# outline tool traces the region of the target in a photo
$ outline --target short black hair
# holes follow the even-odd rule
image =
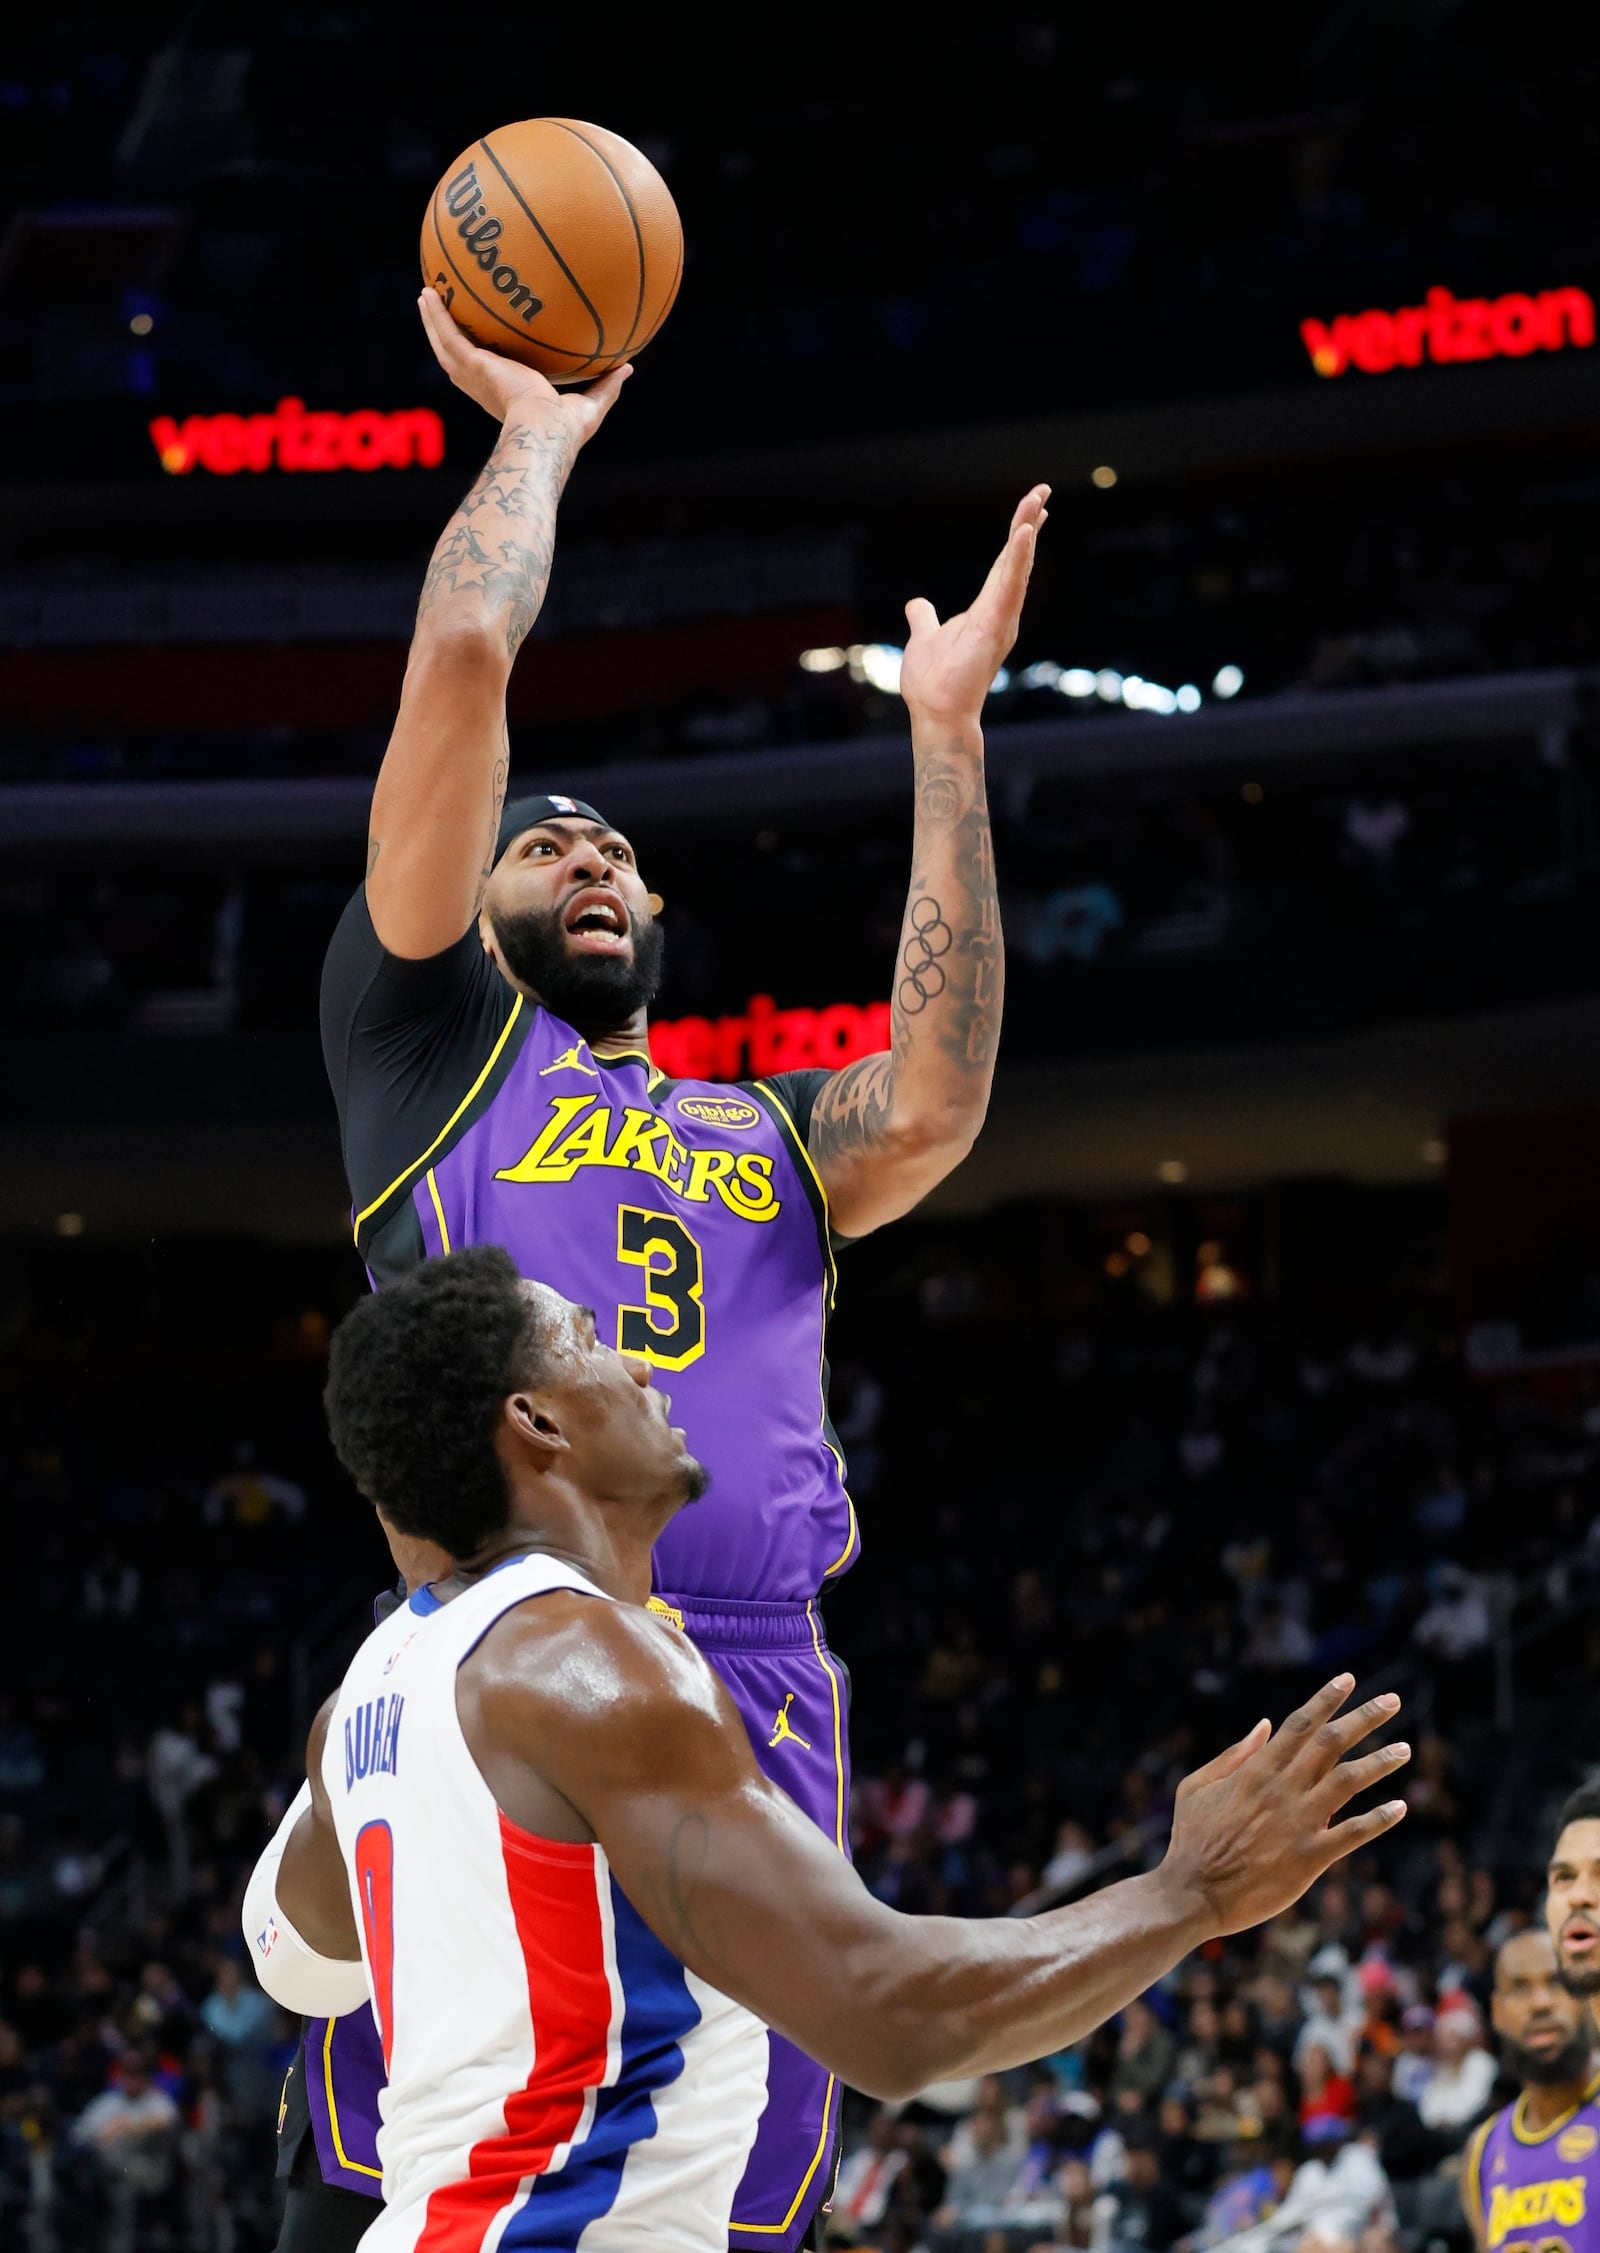
[[[1571,1822],[1586,1820],[1600,1820],[1600,1781],[1590,1780],[1582,1784],[1570,1794],[1559,1813],[1556,1830],[1557,1839]]]
[[[539,1381],[545,1342],[516,1266],[502,1247],[480,1245],[425,1262],[402,1280],[352,1307],[333,1334],[324,1403],[335,1453],[355,1484],[400,1533],[435,1542],[456,1558],[472,1556],[507,1524],[510,1491],[493,1441],[503,1404],[517,1385]]]

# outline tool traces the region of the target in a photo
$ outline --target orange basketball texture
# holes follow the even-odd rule
[[[560,385],[596,378],[637,353],[658,330],[676,296],[682,271],[683,237],[677,209],[662,177],[637,148],[610,131],[581,121],[545,117],[504,126],[480,138],[447,171],[431,197],[421,234],[422,277],[437,289],[459,326],[474,342],[531,365]]]

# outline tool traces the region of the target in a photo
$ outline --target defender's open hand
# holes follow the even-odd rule
[[[1355,1685],[1348,1674],[1337,1676],[1271,1734],[1268,1721],[1180,1784],[1175,1802],[1172,1836],[1159,1876],[1199,1898],[1213,1932],[1219,1936],[1247,1929],[1281,1912],[1337,1861],[1391,1829],[1405,1815],[1404,1801],[1394,1800],[1338,1824],[1331,1819],[1362,1790],[1387,1778],[1409,1758],[1410,1747],[1399,1742],[1348,1760],[1345,1756],[1395,1716],[1400,1700],[1387,1692],[1342,1715],[1339,1710]]]

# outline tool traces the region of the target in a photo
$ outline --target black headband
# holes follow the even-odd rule
[[[585,819],[606,828],[612,827],[599,812],[590,805],[561,794],[520,798],[510,802],[504,808],[498,832],[495,855],[496,862],[515,838],[524,832],[552,819],[561,817]]]

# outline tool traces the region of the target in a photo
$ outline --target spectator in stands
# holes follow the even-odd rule
[[[1058,2170],[1053,2187],[1059,2210],[1049,2239],[1031,2247],[1028,2253],[1054,2253],[1054,2248],[1064,2246],[1075,2248],[1081,2253],[1099,2245],[1098,2198],[1089,2167],[1081,2157],[1068,2157]]]
[[[1401,2023],[1401,2048],[1394,2064],[1392,2082],[1394,2093],[1405,2101],[1417,2105],[1432,2075],[1434,2067],[1433,2033],[1435,2017],[1434,2009],[1425,2002],[1410,2004],[1403,2012]]]
[[[1097,2228],[1103,2226],[1108,2253],[1122,2253],[1122,2249],[1150,2248],[1150,2253],[1166,2253],[1184,2230],[1188,2218],[1176,2190],[1162,2178],[1159,2131],[1153,2122],[1141,2118],[1130,2121],[1124,2130],[1125,2157],[1121,2178],[1103,2196],[1096,2209]]]
[[[1417,2101],[1420,2118],[1431,2129],[1463,2131],[1485,2111],[1494,2088],[1496,2073],[1494,2060],[1483,2044],[1481,2020],[1465,2001],[1453,2001],[1439,2011],[1433,2027],[1433,2067]]]
[[[161,1819],[168,1849],[169,1879],[174,1899],[186,1898],[193,1884],[193,1854],[188,1815],[190,1805],[200,1790],[218,1775],[218,1763],[204,1744],[200,1707],[193,1703],[185,1704],[170,1724],[156,1730],[150,1740],[145,1763],[149,1795]]]
[[[1355,2027],[1347,2000],[1345,1973],[1325,1961],[1310,1980],[1310,2004],[1294,2045],[1294,2060],[1299,2070],[1312,2047],[1322,2050],[1332,2070],[1347,2072],[1352,2058]]]
[[[202,1513],[207,1525],[230,1525],[249,1530],[263,1529],[279,1518],[295,1523],[304,1516],[307,1499],[305,1489],[294,1481],[263,1470],[255,1441],[245,1438],[236,1443],[230,1470],[214,1481],[203,1496]]]
[[[1021,2153],[1007,2141],[1003,2116],[990,2108],[973,2114],[967,2157],[948,2168],[943,2201],[932,2218],[935,2229],[944,2233],[973,2231],[993,2225],[1004,2208],[1018,2173]]]
[[[147,2051],[129,2050],[122,2059],[119,2080],[88,2104],[73,2126],[73,2140],[96,2157],[111,2217],[105,2253],[135,2253],[139,2213],[149,2203],[163,2198],[173,2187],[180,2114],[172,2097],[154,2082],[154,2059]]]
[[[1171,2036],[1143,1999],[1129,2003],[1122,2012],[1118,2032],[1117,2061],[1109,2089],[1114,2103],[1131,2092],[1142,2109],[1152,2105],[1172,2076],[1176,2050]]]
[[[1290,2129],[1266,2136],[1254,2128],[1250,2134],[1240,2133],[1228,2150],[1221,2177],[1206,2204],[1193,2242],[1202,2249],[1215,2246],[1255,2226],[1284,2202],[1296,2170],[1299,2137]]]
[[[1309,2229],[1359,2247],[1369,2228],[1393,2226],[1394,2212],[1389,2185],[1372,2144],[1363,2136],[1350,2133],[1350,2123],[1326,2115],[1319,2121],[1316,2134],[1306,2139],[1306,2156],[1295,2172],[1284,2201],[1271,2218],[1273,2239],[1293,2243]]]
[[[1323,2124],[1331,2120],[1345,2127],[1353,2121],[1356,2113],[1356,2094],[1353,2082],[1336,2068],[1328,2051],[1321,2043],[1313,2042],[1299,2053],[1301,2092],[1299,2117],[1302,2134],[1311,2141],[1323,2132]]]
[[[885,2104],[872,2113],[865,2140],[841,2165],[832,2203],[829,2239],[846,2245],[859,2243],[885,2219],[896,2184],[907,2164],[907,2154],[899,2138],[897,2110]]]
[[[242,2115],[253,2120],[269,2116],[276,2092],[269,2050],[277,2015],[271,2003],[253,1981],[246,1983],[237,1960],[224,1953],[216,1961],[214,1986],[201,2007],[200,2018],[222,2049],[224,2086]]]

